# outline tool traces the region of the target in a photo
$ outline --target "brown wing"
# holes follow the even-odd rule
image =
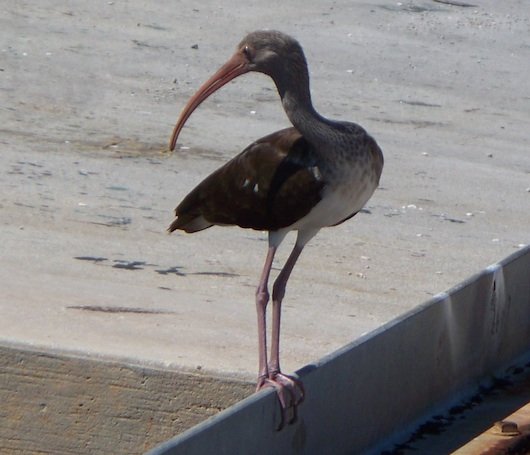
[[[170,232],[179,229],[189,232],[195,232],[216,225],[233,225],[260,230],[277,230],[292,224],[307,214],[321,199],[321,191],[325,183],[315,165],[315,157],[312,147],[295,128],[288,128],[267,136],[252,144],[222,167],[211,174],[183,199],[175,211],[177,218],[169,228]]]

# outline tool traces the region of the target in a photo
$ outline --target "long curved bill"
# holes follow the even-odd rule
[[[174,128],[170,142],[170,150],[173,151],[176,145],[177,139],[185,123],[192,113],[206,98],[236,77],[249,71],[247,60],[241,52],[236,52],[213,76],[204,83],[188,102],[181,114]]]

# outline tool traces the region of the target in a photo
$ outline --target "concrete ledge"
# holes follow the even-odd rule
[[[0,453],[109,454],[141,454],[178,432],[182,431],[213,415],[233,403],[237,402],[254,391],[254,385],[241,381],[133,365],[126,362],[81,357],[52,351],[4,344],[0,346]]]
[[[280,414],[273,391],[265,391],[251,397],[151,451],[149,455],[196,455],[209,453],[224,454],[242,453],[255,454],[285,453],[308,454],[335,453],[375,453],[395,442],[402,441],[411,430],[433,413],[447,408],[473,392],[477,386],[530,352],[530,245],[446,292],[437,296],[423,305],[314,364],[301,369],[298,373],[304,382],[307,396],[299,411],[299,417],[296,423],[279,432],[273,431]]]

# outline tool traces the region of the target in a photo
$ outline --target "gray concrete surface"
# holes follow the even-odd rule
[[[177,115],[189,96],[228,57],[247,30],[276,27],[299,38],[307,53],[316,108],[327,117],[357,121],[377,138],[387,159],[380,188],[366,206],[369,212],[339,227],[322,231],[308,246],[291,279],[285,303],[282,340],[283,368],[294,371],[372,330],[528,243],[530,219],[530,79],[530,14],[524,0],[474,2],[475,8],[454,7],[431,1],[315,2],[211,2],[162,1],[151,4],[139,1],[45,2],[4,1],[0,20],[0,206],[1,210],[0,337],[3,341],[148,362],[188,371],[197,370],[253,380],[257,365],[253,292],[266,251],[265,234],[233,228],[214,228],[198,234],[165,235],[175,205],[202,178],[255,139],[288,124],[270,80],[260,75],[247,75],[224,88],[196,112],[181,135],[180,149],[171,155],[163,153]],[[274,266],[280,267],[290,250],[288,241]]]

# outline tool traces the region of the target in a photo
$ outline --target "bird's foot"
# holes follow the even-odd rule
[[[291,424],[296,420],[297,414],[297,406],[304,400],[304,390],[302,382],[295,378],[284,374],[280,372],[270,373],[268,377],[262,377],[258,378],[257,391],[267,387],[272,387],[276,390],[282,412],[282,418],[277,430],[280,430],[284,425],[284,423]]]
[[[304,400],[305,391],[304,390],[303,383],[298,379],[292,376],[286,375],[280,372],[272,373],[271,376],[277,383],[281,384],[290,391],[293,402],[296,407]]]

